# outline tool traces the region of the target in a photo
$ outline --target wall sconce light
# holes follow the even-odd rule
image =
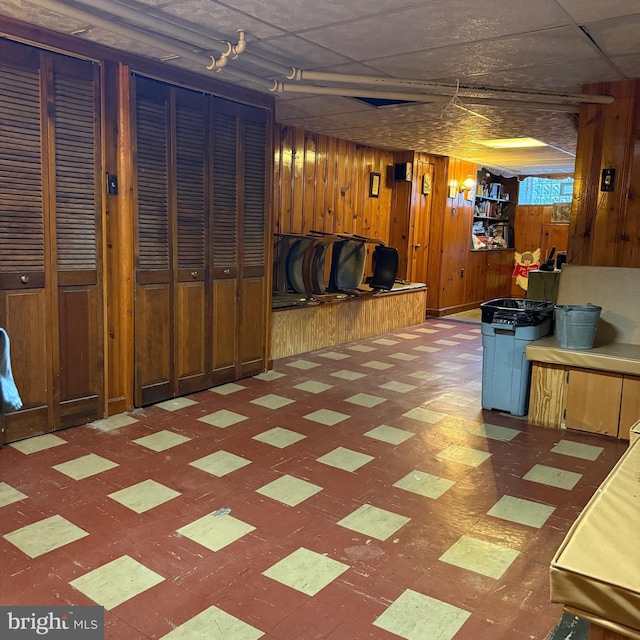
[[[460,188],[460,192],[468,192],[476,188],[476,182],[472,175],[468,174],[467,178],[461,183]]]

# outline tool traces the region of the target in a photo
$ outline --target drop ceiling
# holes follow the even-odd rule
[[[357,143],[392,150],[411,150],[467,159],[509,175],[572,173],[576,146],[577,100],[583,84],[640,78],[640,2],[636,0],[498,0],[482,3],[475,0],[230,0],[223,2],[211,0],[0,0],[0,14],[208,75],[270,93],[279,80],[284,92],[276,92],[276,121]],[[544,142],[549,146],[528,149],[491,149],[479,143],[482,139],[528,136]],[[240,38],[238,31],[245,33],[246,49],[219,70],[207,70],[203,61],[215,60]],[[357,99],[357,95],[386,91],[405,97],[401,104],[376,107]],[[288,79],[287,70],[328,73],[341,81]],[[362,77],[406,80],[391,87],[362,82]]]

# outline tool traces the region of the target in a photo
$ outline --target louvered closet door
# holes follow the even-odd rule
[[[267,201],[266,173],[267,161],[267,116],[262,110],[239,105],[223,100],[215,100],[212,105],[213,141],[213,245],[214,311],[213,326],[214,336],[213,353],[215,382],[232,380],[263,371],[266,363],[265,349],[266,335],[266,290],[265,237]]]
[[[60,412],[59,427],[77,425],[103,416],[103,337],[101,271],[100,249],[101,245],[101,212],[99,167],[100,140],[97,68],[93,65],[62,58],[53,58],[53,94],[55,106],[50,122],[52,129],[54,169],[53,183],[57,278],[58,340],[55,344],[54,361],[58,359],[58,382],[55,386],[55,400]]]
[[[89,62],[77,61],[13,43],[0,43],[0,242],[0,325],[6,328],[11,340],[12,369],[25,408],[4,418],[6,442],[101,418],[104,401],[100,237],[101,206],[99,194],[100,121],[97,67]]]
[[[208,372],[211,368],[211,360],[208,356],[211,352],[211,309],[207,268],[208,194],[206,187],[207,156],[207,102],[204,96],[186,91],[174,90],[175,98],[174,118],[175,178],[176,189],[175,214],[177,229],[177,272],[175,311],[176,374],[178,381],[178,394],[182,395],[209,386]]]
[[[266,363],[265,344],[267,333],[265,308],[267,308],[266,249],[267,175],[267,117],[264,111],[242,106],[240,113],[242,126],[240,130],[241,140],[241,174],[242,196],[241,237],[242,237],[240,306],[242,311],[239,336],[240,352],[240,375],[245,376],[264,371]]]
[[[137,78],[135,118],[136,129],[135,144],[137,227],[134,337],[135,343],[135,402],[137,407],[173,397],[172,376],[174,358],[172,264],[170,206],[172,195],[169,189],[169,137],[170,127],[169,112],[170,90],[164,85]]]
[[[238,360],[239,298],[238,286],[239,272],[239,251],[238,214],[239,208],[238,171],[238,127],[237,106],[226,101],[214,99],[211,104],[213,163],[212,171],[213,209],[211,234],[213,250],[213,343],[212,348],[213,380],[215,384],[237,379],[236,364]]]
[[[6,443],[50,430],[49,423],[52,418],[52,366],[48,317],[48,298],[45,286],[45,246],[44,199],[42,173],[41,88],[39,53],[28,47],[2,41],[0,50],[0,325],[7,330],[11,341],[12,369],[24,406],[21,411],[0,418]]]

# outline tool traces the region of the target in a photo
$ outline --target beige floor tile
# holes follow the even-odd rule
[[[394,354],[390,354],[389,357],[403,361],[412,361],[418,358],[419,356],[413,354],[409,354],[401,352],[399,352]]]
[[[375,538],[383,541],[387,539],[411,520],[410,518],[379,508],[369,504],[365,504],[338,522],[339,525],[367,536]]]
[[[273,394],[269,394],[250,401],[253,404],[266,408],[275,410],[294,403],[294,400],[277,395]]]
[[[249,533],[255,530],[255,527],[232,516],[227,514],[216,516],[209,514],[197,520],[178,529],[177,533],[213,551],[217,551],[238,540]]]
[[[262,573],[266,576],[312,597],[351,567],[326,556],[303,548],[300,548]]]
[[[391,381],[386,383],[378,386],[380,388],[401,393],[407,393],[413,391],[417,388],[415,385],[411,385],[395,381]]]
[[[57,514],[6,534],[3,537],[31,558],[35,558],[73,542],[89,535],[87,532],[61,516]]]
[[[321,409],[304,416],[304,418],[322,424],[329,426],[333,426],[349,418],[349,415],[327,409]]]
[[[465,369],[467,365],[451,362],[440,362],[435,364],[435,366],[444,369],[452,371],[459,371]]]
[[[149,479],[110,494],[107,496],[137,513],[142,513],[147,511],[180,496],[180,493],[153,480]]]
[[[436,455],[437,458],[441,460],[447,460],[460,463],[474,467],[478,466],[491,457],[491,453],[458,445],[451,445]]]
[[[347,449],[348,448],[338,447],[332,451],[318,458],[317,461],[330,466],[351,472],[355,471],[374,459],[374,457],[369,455]]]
[[[382,362],[373,360],[362,364],[361,366],[381,371],[387,370],[395,366],[394,364],[390,363]]]
[[[433,424],[446,417],[446,414],[431,410],[422,407],[418,407],[402,414],[404,418],[406,417],[430,424]]]
[[[496,579],[500,578],[518,556],[519,552],[510,548],[467,536],[463,536],[446,551],[438,560]]]
[[[322,353],[317,355],[324,358],[337,361],[352,357],[348,354],[337,352],[332,351],[330,352]]]
[[[471,614],[467,611],[449,604],[408,589],[372,623],[376,626],[407,640],[452,640],[462,626]]]
[[[287,362],[287,366],[298,369],[303,370],[309,370],[321,366],[320,364],[303,359],[299,359],[288,363]]]
[[[464,353],[460,354],[456,355],[457,358],[471,361],[475,362],[479,362],[483,360],[483,356],[481,355],[474,354],[470,353]]]
[[[192,466],[218,477],[222,477],[251,463],[251,461],[244,458],[228,452],[221,450],[189,463]]]
[[[452,337],[459,339],[466,340],[477,340],[477,335],[463,334],[458,333],[460,334],[456,334]]]
[[[322,487],[289,475],[284,475],[270,483],[256,490],[257,493],[271,498],[289,506],[296,506],[322,490]]]
[[[450,340],[442,339],[434,341],[434,344],[439,344],[445,346],[456,346],[460,344],[459,342]]]
[[[161,640],[257,640],[264,636],[263,632],[215,606],[211,606],[163,636]]]
[[[376,350],[376,348],[367,345],[357,344],[358,345],[353,345],[346,347],[351,350],[362,353],[368,353]],[[384,341],[376,340],[375,343],[384,345],[397,344],[395,341]]]
[[[381,425],[365,433],[364,435],[391,444],[398,445],[415,435],[413,432],[386,425]]]
[[[294,386],[294,388],[304,391],[316,394],[321,393],[334,387],[328,384],[316,381],[309,380]]]
[[[419,345],[421,346],[413,347],[412,350],[415,351],[422,353],[434,353],[442,350],[438,347],[435,347],[427,345]]]
[[[433,499],[437,499],[455,484],[453,481],[423,472],[422,471],[414,470],[392,485],[395,487]]]
[[[411,377],[417,378],[421,380],[428,381],[434,381],[438,379],[442,378],[442,374],[438,373],[434,373],[433,371],[428,371],[418,370],[408,375]]]
[[[397,333],[399,334],[394,334],[396,337],[401,338],[407,340],[413,339],[417,339],[419,336],[409,333]]]
[[[10,446],[24,454],[28,455],[63,445],[67,444],[67,441],[54,434],[46,434],[11,443]]]
[[[247,419],[246,416],[224,409],[218,411],[200,418],[198,420],[219,428],[226,428],[243,421]]]
[[[124,413],[107,417],[103,419],[97,420],[91,423],[93,427],[101,431],[107,432],[138,423],[138,419],[130,415]]]
[[[81,480],[119,466],[117,463],[92,453],[54,466],[52,468],[76,480]]]
[[[368,394],[364,393],[359,393],[345,399],[345,401],[359,406],[370,408],[374,407],[386,401],[386,398],[381,397]]]
[[[175,398],[156,404],[156,406],[160,408],[171,412],[186,408],[197,404],[197,402],[189,398],[185,397],[178,397],[180,398]]]
[[[165,430],[156,433],[133,440],[133,442],[146,448],[156,452],[164,451],[189,441],[192,439],[177,433]]]
[[[429,328],[419,328],[415,330],[420,333],[431,334],[438,333],[439,331],[435,329]],[[436,326],[440,326],[442,325],[438,325]]]
[[[456,325],[448,323],[437,323],[433,325],[435,327],[447,329],[455,328]]]
[[[569,490],[573,489],[578,482],[582,478],[582,474],[568,471],[540,464],[535,464],[532,469],[523,476],[523,479],[558,488]]]
[[[346,370],[340,370],[342,371],[332,372],[330,375],[338,378],[351,381],[360,379],[365,378],[367,374]]]
[[[0,508],[28,498],[28,496],[15,488],[4,482],[0,482]]]
[[[523,499],[510,496],[503,496],[487,513],[491,516],[537,528],[542,527],[546,521],[554,511],[555,507]]]
[[[229,383],[210,388],[209,391],[222,395],[226,396],[246,389],[246,387],[242,385],[235,383]]]
[[[280,427],[276,427],[255,436],[253,436],[253,439],[269,444],[278,448],[284,448],[302,440],[306,438],[306,436],[297,432]]]
[[[597,446],[574,442],[567,440],[560,440],[551,450],[551,452],[583,459],[593,461],[597,459],[604,449]]]
[[[512,440],[522,432],[515,429],[484,423],[477,429],[473,431],[474,434],[493,440],[503,441],[507,442]]]
[[[271,381],[279,379],[286,376],[286,374],[273,370],[271,370],[254,376],[255,379],[266,381]]]
[[[118,558],[70,582],[70,584],[86,596],[106,609],[110,610],[164,581],[163,577],[130,557],[126,555]]]

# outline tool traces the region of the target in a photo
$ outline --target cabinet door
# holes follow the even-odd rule
[[[628,440],[630,436],[629,432],[631,427],[640,419],[640,377],[625,376],[623,381],[619,429],[618,438]]]
[[[565,421],[563,425],[567,428],[604,434],[617,437],[620,412],[620,401],[623,383],[623,375],[577,369],[571,369],[568,375],[565,403]]]

